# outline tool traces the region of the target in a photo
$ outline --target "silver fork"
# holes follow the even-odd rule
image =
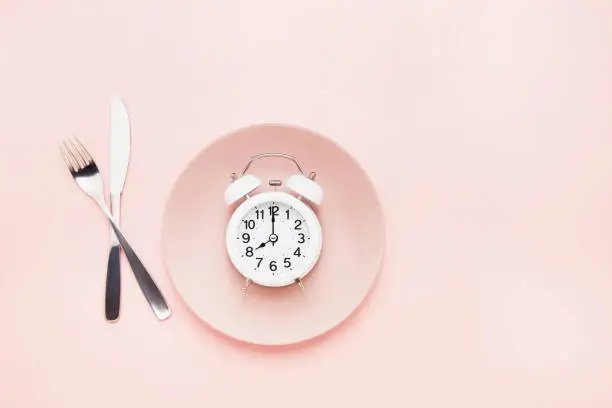
[[[171,316],[171,311],[158,287],[123,235],[116,223],[106,203],[102,177],[91,155],[75,137],[62,142],[60,148],[63,157],[74,179],[83,191],[96,202],[108,219],[122,247],[137,281],[150,306],[158,319],[163,320]]]

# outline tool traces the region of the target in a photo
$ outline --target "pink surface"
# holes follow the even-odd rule
[[[164,215],[162,238],[165,262],[175,287],[192,311],[208,325],[235,339],[258,345],[288,345],[312,339],[335,328],[356,310],[370,290],[380,270],[385,244],[384,220],[375,190],[367,176],[350,155],[331,141],[306,129],[283,125],[259,125],[239,129],[217,140],[197,155],[177,180]],[[233,172],[240,174],[251,156],[267,152],[280,152],[296,156],[305,174],[316,171],[318,184],[325,190],[323,204],[314,208],[323,230],[323,249],[317,265],[305,279],[303,292],[295,285],[283,288],[267,288],[251,285],[245,298],[242,294],[244,279],[231,263],[226,250],[225,235],[229,219],[236,206],[228,207],[222,197]],[[254,163],[248,171],[265,182],[271,178],[284,180],[297,171],[293,163],[280,159],[268,158]],[[254,194],[272,190],[267,186],[261,186]]]
[[[318,406],[608,408],[612,405],[612,115],[612,3],[603,1],[406,1],[213,2],[113,0],[103,1],[0,1],[0,216],[2,259],[0,274],[0,407],[214,406],[305,407]],[[333,137],[361,163],[377,188],[387,222],[387,252],[378,284],[358,315],[329,336],[288,350],[268,351],[232,342],[203,327],[180,300],[163,265],[160,233],[164,206],[174,180],[192,157],[214,138],[236,128],[263,122],[293,123]],[[108,167],[109,96],[122,94],[132,117],[133,155],[124,202],[125,231],[169,298],[175,315],[165,323],[156,322],[131,276],[124,275],[124,306],[120,324],[108,325],[103,321],[103,294],[108,228],[90,200],[77,190],[58,155],[56,141],[76,133],[96,155],[104,172]]]

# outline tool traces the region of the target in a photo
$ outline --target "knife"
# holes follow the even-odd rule
[[[130,156],[130,125],[128,113],[122,100],[118,97],[112,97],[111,102],[111,137],[110,160],[110,192],[111,210],[116,222],[120,223],[121,196],[126,179]],[[111,227],[110,247],[107,270],[105,302],[105,312],[106,318],[110,323],[119,319],[121,287],[121,276],[120,257],[121,249],[118,238]]]

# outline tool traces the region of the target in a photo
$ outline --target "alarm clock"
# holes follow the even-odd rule
[[[322,204],[323,190],[315,180],[317,174],[313,172],[306,176],[296,158],[285,153],[264,153],[252,157],[239,176],[232,172],[232,181],[225,191],[224,197],[227,205],[232,206],[238,203],[228,222],[226,233],[226,249],[234,268],[245,278],[244,295],[251,282],[266,287],[282,287],[295,284],[304,289],[302,279],[309,274],[319,259],[323,241],[321,225],[312,207]],[[254,162],[264,158],[279,158],[292,161],[299,171],[287,178],[284,182],[278,179],[268,180],[269,190],[255,193],[263,184],[262,180],[247,172]]]

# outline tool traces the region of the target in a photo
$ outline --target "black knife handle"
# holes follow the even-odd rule
[[[115,321],[119,319],[120,305],[121,283],[120,250],[120,246],[112,246],[109,253],[106,281],[105,308],[105,313],[107,321]]]

